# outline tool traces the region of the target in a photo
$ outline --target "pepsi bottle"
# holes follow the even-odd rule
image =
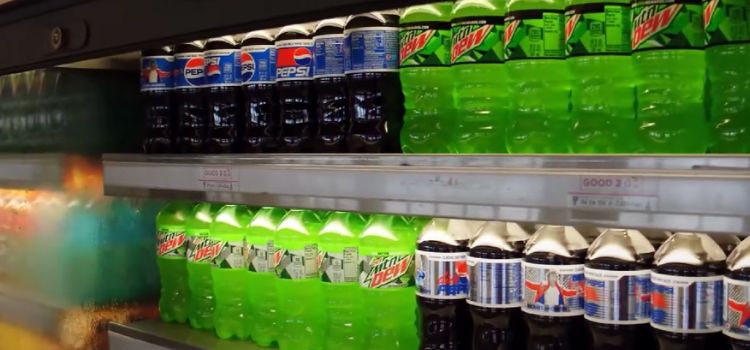
[[[319,120],[319,128],[317,140],[317,147],[319,152],[335,152],[339,153],[346,152],[346,131],[349,122],[347,107],[347,94],[345,81],[344,31],[345,20],[340,18],[322,20],[316,25],[313,38],[314,46],[314,69],[315,87],[317,99],[317,112]]]
[[[276,49],[271,31],[262,30],[248,33],[242,41],[241,68],[244,96],[244,111],[245,135],[242,149],[248,153],[273,152],[277,151],[277,141],[279,129],[279,113],[277,104],[276,85],[275,79],[276,75]]]
[[[205,80],[208,115],[205,145],[207,153],[227,153],[232,152],[237,143],[239,130],[240,114],[241,73],[240,56],[240,51],[232,36],[223,36],[216,38],[209,39],[206,44],[204,53],[206,78]]]
[[[288,152],[313,152],[315,148],[315,136],[317,132],[316,101],[313,77],[313,44],[312,35],[309,29],[302,25],[292,25],[283,27],[278,34],[275,42],[277,49],[276,77],[281,121],[279,142],[282,150]]]
[[[712,238],[722,249],[723,252],[728,256],[734,251],[737,246],[741,241],[737,236],[724,234],[708,234],[708,236]]]
[[[727,266],[727,273],[724,282],[725,293],[724,304],[725,315],[724,316],[724,333],[727,337],[731,345],[733,350],[745,350],[750,349],[750,238],[745,238],[728,257],[726,262]]]
[[[143,150],[147,153],[169,153],[173,151],[173,137],[172,132],[174,120],[173,98],[174,82],[174,57],[170,47],[166,46],[160,48],[142,51],[141,60],[141,93],[145,110],[145,133],[143,143]]]
[[[346,78],[348,93],[348,106],[350,121],[347,144],[350,152],[357,153],[370,153],[401,152],[400,141],[400,131],[403,124],[403,97],[399,75],[399,38],[398,15],[392,12],[372,12],[348,17],[345,29]]]
[[[175,138],[176,150],[181,153],[200,153],[205,151],[204,142],[206,133],[207,113],[204,89],[205,79],[205,73],[203,47],[203,42],[199,41],[190,42],[176,45],[174,54],[175,64],[175,89],[174,94],[176,109]]]

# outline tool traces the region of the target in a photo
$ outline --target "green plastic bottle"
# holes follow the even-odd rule
[[[212,274],[215,302],[214,323],[216,335],[222,339],[228,339],[234,337],[240,339],[247,339],[251,336],[248,324],[249,315],[248,288],[248,250],[246,246],[246,234],[253,215],[249,209],[242,205],[225,205],[219,211],[210,227],[211,237],[220,248],[220,253],[213,261]]]
[[[160,317],[163,321],[183,323],[188,320],[189,300],[189,291],[186,264],[186,250],[187,246],[186,227],[186,222],[191,212],[192,203],[183,202],[173,202],[166,205],[158,214],[156,220],[157,240],[157,262],[160,274],[161,286],[161,296],[159,302]]]
[[[213,261],[220,252],[221,247],[217,245],[218,241],[209,236],[210,226],[221,205],[208,203],[200,203],[194,206],[186,224],[187,246],[187,263],[188,283],[190,291],[189,308],[188,316],[191,327],[198,329],[213,329],[214,305],[213,286],[211,272]]]
[[[570,114],[569,110],[570,76],[565,60],[564,31],[565,22],[564,17],[565,0],[509,0],[505,23],[504,43],[506,60],[505,67],[509,75],[511,93],[510,124],[505,138],[509,153],[570,153]]]
[[[404,125],[401,131],[401,145],[404,153],[445,153],[450,151],[454,132],[454,120],[455,112],[453,103],[452,80],[450,72],[450,55],[451,43],[450,20],[451,2],[440,2],[431,4],[408,7],[402,12],[400,20],[400,76],[404,97]]]
[[[505,135],[508,122],[510,91],[507,72],[504,63],[503,39],[505,26],[504,21],[506,5],[504,0],[458,0],[452,9],[452,44],[451,57],[455,99],[457,128],[454,148],[460,153],[507,153]]]

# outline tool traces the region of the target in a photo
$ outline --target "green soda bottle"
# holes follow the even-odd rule
[[[264,207],[259,210],[251,221],[247,235],[247,239],[249,247],[249,266],[248,285],[250,313],[249,324],[251,337],[255,343],[261,346],[268,347],[277,340],[279,329],[278,313],[276,290],[276,280],[274,260],[275,247],[273,238],[278,225],[286,213],[285,209],[269,207]]]
[[[274,257],[276,263],[278,307],[279,318],[282,330],[277,337],[280,350],[316,350],[322,347],[325,318],[318,272],[318,258],[317,239],[322,223],[317,213],[311,210],[291,209],[278,226],[274,239],[276,250]]]
[[[216,335],[222,339],[228,339],[234,337],[241,339],[248,339],[250,335],[248,324],[249,315],[248,290],[248,250],[246,246],[246,232],[254,214],[244,205],[225,205],[220,209],[210,227],[210,234],[216,246],[220,247],[220,252],[213,261],[213,266],[211,271],[215,300],[214,323]]]
[[[455,147],[459,153],[507,153],[505,135],[508,122],[509,104],[509,88],[507,72],[504,64],[504,53],[503,48],[505,5],[505,0],[458,0],[452,9],[452,45],[451,56],[456,112],[457,127]]]
[[[630,42],[631,32],[629,0],[567,0],[565,30],[567,62],[572,76],[571,106],[571,148],[574,153],[633,153],[639,150],[636,131],[637,125],[635,114],[635,76],[630,55]]]
[[[323,350],[337,350],[344,349],[361,350],[364,340],[361,336],[362,327],[360,303],[361,297],[358,282],[359,274],[358,241],[365,225],[365,220],[359,213],[341,212],[333,212],[329,216],[319,235],[320,276],[327,318],[327,325]]]
[[[187,246],[187,263],[188,283],[190,291],[189,308],[188,316],[191,327],[198,329],[213,329],[214,305],[213,286],[211,272],[213,262],[221,248],[215,244],[218,242],[209,237],[210,226],[221,205],[208,203],[201,203],[194,206],[186,224]]]
[[[364,350],[416,350],[419,344],[416,326],[416,305],[414,273],[414,262],[415,244],[417,233],[410,221],[403,217],[390,215],[376,214],[371,217],[359,240],[359,250],[361,270],[359,282],[362,293],[361,308],[365,326],[360,337],[365,339]]]
[[[506,142],[509,153],[570,153],[570,115],[569,111],[570,75],[565,61],[564,34],[564,0],[510,0],[505,21],[504,45],[506,62],[505,67],[509,75],[511,92],[510,97],[511,105],[508,130],[506,134]]]
[[[158,214],[156,220],[157,240],[157,264],[159,269],[161,282],[161,296],[159,302],[160,317],[163,321],[184,323],[188,320],[189,301],[189,291],[186,264],[186,250],[187,246],[186,227],[186,222],[190,214],[192,205],[186,202],[173,202],[166,205]]]
[[[404,125],[401,131],[401,145],[404,153],[448,153],[453,132],[455,112],[452,95],[452,81],[450,73],[450,49],[451,45],[450,20],[451,1],[408,7],[402,12],[400,22],[400,76],[404,97]]]

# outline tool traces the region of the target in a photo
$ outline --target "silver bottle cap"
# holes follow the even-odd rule
[[[448,226],[448,231],[456,240],[468,243],[468,241],[476,235],[480,228],[486,221],[465,220],[455,219],[450,219]]]
[[[655,250],[653,246],[642,233],[636,230],[614,229],[608,229],[599,236],[589,247],[587,259],[592,260],[602,258],[610,258],[630,262],[642,262],[645,255],[652,254]]]
[[[718,262],[726,260],[726,256],[719,245],[706,234],[700,233],[676,232],[666,241],[661,246],[656,252],[654,265],[659,266],[672,263],[678,263],[699,266],[711,262]]]
[[[590,243],[597,239],[606,229],[604,228],[600,228],[592,226],[576,226],[575,229]]]
[[[477,234],[471,242],[470,248],[481,246],[487,246],[499,249],[503,251],[520,252],[523,250],[523,244],[528,240],[530,236],[527,231],[517,224],[498,221],[489,221],[480,227]]]
[[[729,271],[733,271],[745,268],[750,268],[750,237],[747,237],[739,244],[737,246],[727,258],[726,264]]]
[[[449,232],[450,219],[437,218],[430,221],[422,230],[416,243],[421,243],[427,241],[435,241],[455,246],[459,246],[463,245]]]
[[[331,18],[322,20],[316,23],[314,27],[313,32],[316,32],[320,29],[327,26],[333,27],[342,28],[345,26],[346,22],[346,18],[344,17],[338,17],[336,18]]]
[[[720,246],[727,256],[739,245],[741,241],[738,237],[733,235],[719,234],[708,234],[709,238],[710,237]]]
[[[524,252],[526,255],[539,252],[544,253],[549,253],[564,257],[576,257],[576,252],[588,249],[588,244],[585,238],[575,229],[569,226],[544,225],[538,230],[528,239]]]

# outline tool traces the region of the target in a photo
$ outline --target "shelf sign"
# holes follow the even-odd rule
[[[239,171],[231,166],[203,166],[198,169],[198,188],[204,191],[238,192],[240,190]]]
[[[654,183],[644,178],[633,176],[600,176],[584,175],[579,177],[578,187],[568,193],[569,206],[580,208],[608,209],[640,211],[652,211],[657,209],[658,198]]]

